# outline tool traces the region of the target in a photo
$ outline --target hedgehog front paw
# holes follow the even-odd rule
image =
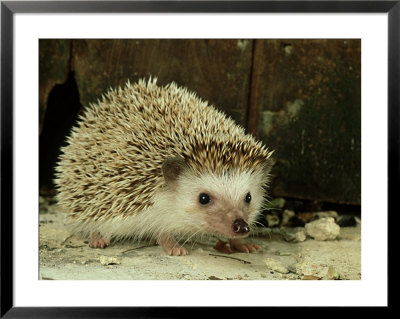
[[[91,232],[90,236],[89,247],[94,248],[105,248],[107,245],[108,247],[109,242],[107,239],[102,237],[100,233],[101,232],[93,231],[95,232]]]
[[[242,252],[251,253],[257,251],[260,247],[256,244],[246,243],[243,239],[237,238],[239,239],[230,239],[229,241],[231,249],[232,248],[235,250]]]
[[[165,236],[161,236],[157,239],[159,244],[163,249],[167,255],[172,256],[183,256],[187,254],[188,254],[188,252],[185,248],[181,246],[175,241],[173,237]]]

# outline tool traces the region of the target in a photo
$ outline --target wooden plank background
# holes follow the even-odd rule
[[[238,123],[245,125],[245,117],[248,101],[251,62],[252,56],[252,40],[147,40],[74,40],[72,47],[72,66],[78,86],[82,104],[85,105],[97,99],[100,93],[104,92],[111,86],[123,86],[129,78],[132,83],[142,77],[157,76],[159,84],[164,85],[173,81],[197,92],[199,96],[222,109],[234,118]]]
[[[255,70],[251,88],[252,100],[250,107],[252,114],[249,126],[252,133],[258,136],[275,150],[278,161],[274,171],[277,177],[273,183],[273,196],[284,196],[297,198],[314,199],[322,198],[326,201],[361,205],[361,40],[342,39],[325,40],[257,40],[254,58]]]
[[[197,92],[199,96],[224,111],[238,123],[246,127],[249,132],[263,140],[265,144],[276,150],[277,164],[273,171],[276,176],[272,185],[272,195],[349,204],[361,205],[361,54],[361,41],[348,39],[327,40],[199,39],[171,39],[91,40],[40,40],[40,76],[39,99],[40,127],[42,131],[50,91],[54,85],[65,83],[68,73],[76,83],[80,103],[84,106],[96,101],[111,86],[123,86],[128,78],[132,82],[144,77],[157,76],[159,84],[163,85],[173,81]]]

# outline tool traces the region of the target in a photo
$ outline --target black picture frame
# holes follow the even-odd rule
[[[61,308],[57,307],[15,307],[13,301],[13,164],[13,26],[14,13],[119,13],[133,12],[144,13],[148,12],[171,13],[216,12],[238,12],[254,13],[258,12],[281,13],[388,13],[388,19],[388,208],[388,216],[390,220],[394,214],[399,211],[398,194],[400,176],[399,172],[400,116],[399,108],[400,96],[400,0],[394,1],[1,1],[1,283],[1,317],[10,318],[90,318],[167,317],[171,318],[203,315],[211,309],[165,308],[154,308],[72,307]],[[211,314],[228,316],[231,310],[236,316],[248,314],[241,309],[219,309],[212,309]],[[388,303],[390,307],[390,297]]]

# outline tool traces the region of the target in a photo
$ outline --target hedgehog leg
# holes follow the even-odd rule
[[[108,247],[109,242],[107,239],[102,237],[99,231],[92,231],[90,235],[90,239],[89,246],[92,248],[105,248],[107,245]]]
[[[256,251],[260,248],[257,244],[253,244],[247,243],[242,239],[240,238],[236,238],[234,239],[230,239],[229,242],[232,249],[242,252],[251,253]]]
[[[186,249],[178,244],[173,237],[166,235],[160,235],[158,239],[159,244],[163,249],[166,253],[167,255],[174,256],[182,256],[187,254],[188,253]]]

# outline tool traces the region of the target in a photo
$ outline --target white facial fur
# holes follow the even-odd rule
[[[238,236],[232,230],[233,222],[237,219],[242,219],[250,225],[254,223],[261,208],[264,197],[263,185],[266,177],[260,172],[232,172],[220,176],[216,176],[210,173],[201,175],[200,177],[196,176],[190,171],[185,171],[178,179],[176,189],[167,189],[156,196],[155,202],[163,208],[159,209],[164,212],[167,207],[167,213],[169,221],[165,224],[173,223],[176,227],[171,226],[171,235],[175,232],[192,234],[196,232],[210,234],[221,235],[229,238]],[[208,204],[202,205],[199,201],[199,196],[203,193],[208,194],[211,200]],[[251,196],[251,203],[246,203],[245,198],[249,192]]]

